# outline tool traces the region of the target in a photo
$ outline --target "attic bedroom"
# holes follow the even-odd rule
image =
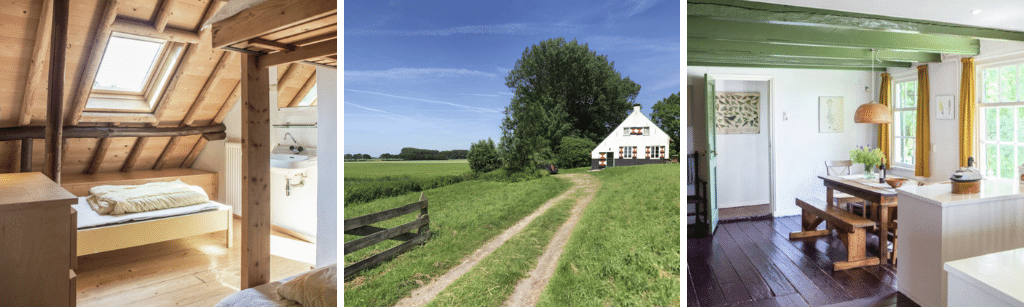
[[[317,192],[336,190],[337,80],[337,3],[332,0],[29,0],[0,3],[3,19],[0,76],[0,167],[0,285],[6,289],[1,306],[162,306],[171,305],[226,306],[336,306],[337,201],[334,196]]]

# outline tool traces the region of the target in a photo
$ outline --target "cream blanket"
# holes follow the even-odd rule
[[[90,196],[86,199],[91,208],[99,214],[117,215],[127,213],[142,212],[193,205],[210,201],[207,194],[199,191],[194,187],[177,180],[173,182],[154,182],[141,185],[129,185],[117,186],[111,185],[97,186],[90,189]]]

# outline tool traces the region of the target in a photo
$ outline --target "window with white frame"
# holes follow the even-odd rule
[[[185,43],[178,43],[145,37],[114,32],[109,39],[93,83],[92,90],[85,108],[91,111],[124,112],[151,112],[183,53]]]
[[[623,149],[623,158],[632,158],[633,156],[633,146],[624,146]]]
[[[656,159],[660,159],[661,158],[660,151],[661,146],[648,146],[647,149],[649,150],[650,154],[650,158]]]
[[[917,112],[917,92],[918,84],[917,80],[912,79],[899,82],[895,82],[892,95],[893,99],[892,104],[893,120],[892,130],[893,138],[892,147],[890,152],[892,157],[891,164],[901,167],[910,168],[914,168],[915,159]]]
[[[990,67],[979,67],[979,110],[980,118],[978,129],[980,159],[976,158],[979,168],[985,176],[1008,178],[1014,178],[1018,166],[1024,163],[1024,64],[1017,63]]]

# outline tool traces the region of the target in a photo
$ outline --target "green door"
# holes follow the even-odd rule
[[[716,111],[715,94],[715,81],[711,76],[706,74],[705,99],[706,125],[707,144],[706,150],[704,155],[705,159],[704,163],[707,173],[703,174],[707,181],[708,186],[707,207],[708,234],[713,235],[718,223],[717,196],[717,189],[716,142],[716,122],[715,115]]]

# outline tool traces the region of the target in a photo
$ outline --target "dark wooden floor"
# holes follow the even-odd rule
[[[891,264],[854,269],[832,273],[833,261],[846,260],[846,249],[835,235],[789,240],[788,234],[799,229],[800,218],[796,217],[768,218],[721,223],[714,236],[687,240],[687,306],[919,306],[896,290],[896,270]],[[877,253],[877,236],[869,239],[869,257]]]

